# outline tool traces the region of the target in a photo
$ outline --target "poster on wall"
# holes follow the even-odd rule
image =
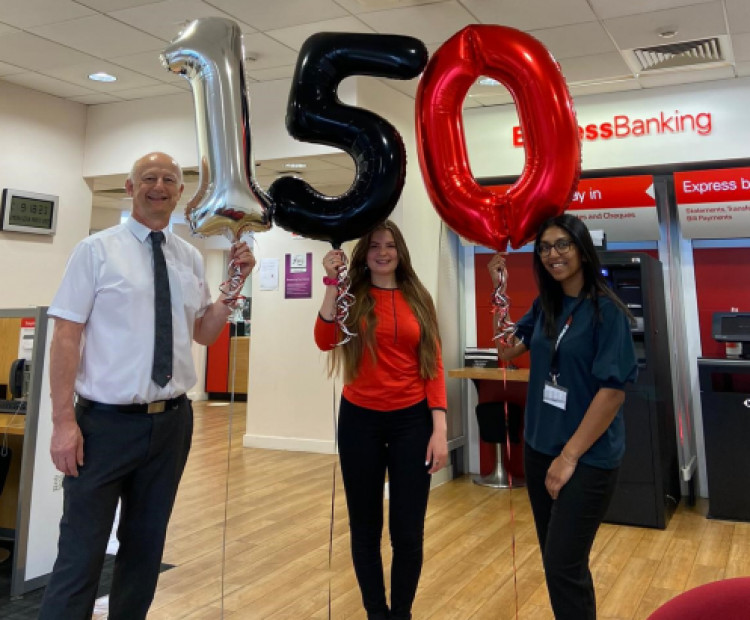
[[[285,299],[311,298],[312,294],[312,253],[285,254]]]
[[[675,192],[682,235],[686,238],[718,239],[750,237],[750,168],[733,168],[729,169],[703,170],[674,173]]]
[[[580,180],[566,212],[579,217],[590,230],[600,230],[605,233],[608,242],[651,241],[660,239],[659,224],[652,175],[639,175],[637,176],[584,179]],[[509,185],[493,186],[501,190],[509,189]]]

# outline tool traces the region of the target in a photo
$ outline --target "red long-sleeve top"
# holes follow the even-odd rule
[[[370,292],[375,300],[374,310],[377,321],[375,328],[375,360],[366,346],[361,359],[357,377],[343,388],[343,397],[357,406],[380,411],[390,411],[409,407],[427,399],[429,408],[447,410],[447,401],[442,358],[438,347],[437,370],[435,379],[424,379],[420,376],[418,350],[421,334],[420,325],[399,289],[383,289],[372,286]],[[341,337],[336,322],[324,320],[319,314],[314,331],[316,344],[323,351],[332,350]]]

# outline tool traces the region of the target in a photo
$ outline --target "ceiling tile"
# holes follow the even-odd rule
[[[151,78],[108,62],[97,59],[94,59],[88,62],[76,65],[69,65],[62,68],[41,72],[47,75],[99,92],[112,92],[116,90],[121,90],[152,86],[160,83],[156,80]],[[105,72],[116,77],[118,81],[112,82],[94,82],[87,77],[94,72]]]
[[[596,22],[585,23],[531,31],[530,34],[541,41],[550,51],[557,60],[572,57],[613,52],[617,50],[612,41],[602,26]]]
[[[358,14],[380,10],[397,8],[443,2],[446,0],[336,0],[338,4],[346,9],[353,14]]]
[[[99,11],[104,12],[114,11],[148,4],[154,4],[159,0],[76,0],[78,3]]]
[[[246,62],[246,69],[251,70],[257,70],[296,64],[298,52],[297,51],[262,33],[252,33],[248,34],[243,34],[243,44],[246,58],[252,57],[256,60]]]
[[[462,104],[463,109],[479,107],[482,107],[482,105],[479,101],[474,99],[470,97],[466,97],[464,100],[463,105]]]
[[[77,49],[95,56],[108,57],[125,55],[143,51],[160,50],[165,47],[166,40],[161,40],[103,15],[97,15],[55,24],[30,28],[29,30],[38,35],[74,49]]]
[[[71,64],[82,63],[92,59],[91,56],[25,32],[16,31],[9,34],[0,34],[0,61],[30,70],[39,70],[59,68]]]
[[[362,14],[359,18],[376,32],[401,34],[416,37],[426,44],[443,42],[466,26],[476,21],[472,15],[456,2],[451,1],[440,4],[433,4]]]
[[[167,95],[172,95],[176,94],[185,95],[185,91],[169,84],[159,84],[145,88],[138,88],[123,90],[119,90],[112,93],[120,99],[130,100]]]
[[[590,0],[592,8],[598,17],[602,19],[652,12],[703,3],[707,0],[629,0],[625,1],[621,0]]]
[[[50,77],[36,73],[30,73],[14,74],[16,75],[5,76],[3,80],[59,97],[69,97],[92,94],[91,90]]]
[[[737,62],[735,67],[736,72],[739,77],[745,77],[750,76],[750,62]]]
[[[730,33],[743,33],[750,32],[750,2],[747,0],[725,0]]]
[[[95,14],[92,10],[70,0],[0,0],[0,14],[3,22],[20,28],[24,28],[73,19]]]
[[[307,39],[312,35],[319,32],[347,32],[370,33],[373,31],[354,17],[349,17],[345,18],[337,19],[269,31],[266,33],[271,37],[295,50],[299,50]]]
[[[750,61],[750,33],[745,33],[741,34],[732,35],[732,44],[735,61],[741,62]]]
[[[81,96],[69,97],[72,101],[88,105],[92,105],[110,103],[119,102],[124,100],[109,94],[103,93],[98,93],[94,94]]]
[[[633,77],[631,71],[619,53],[618,52],[564,59],[560,61],[562,71],[568,83],[577,82],[608,81],[626,76]]]
[[[462,4],[478,19],[483,23],[492,24],[500,24],[522,30],[531,30],[578,23],[596,21],[596,17],[585,0],[462,0]]]
[[[20,67],[0,62],[0,76],[9,75],[19,73],[23,73],[27,71]]]
[[[250,78],[256,81],[270,81],[282,79],[289,79],[293,77],[295,69],[295,65],[286,65],[286,66],[255,70],[246,67],[246,75]]]
[[[230,15],[211,6],[200,0],[168,0],[154,4],[135,7],[108,13],[111,17],[162,39],[174,40],[185,26],[196,19],[206,17],[220,17],[231,19]]]
[[[694,83],[706,81],[710,81],[734,77],[734,71],[733,67],[719,67],[717,68],[678,72],[667,72],[659,74],[647,75],[640,75],[637,80],[646,88],[669,86],[679,84]]]
[[[613,37],[618,47],[623,50],[699,39],[717,35],[726,34],[726,26],[721,2],[714,1],[685,7],[605,20],[604,25]],[[677,35],[673,38],[666,40],[658,35],[658,31],[663,28],[677,30]]]
[[[155,79],[167,82],[187,82],[185,78],[166,69],[161,63],[159,51],[149,51],[131,55],[121,56],[116,56],[111,59],[114,64],[124,67]]]
[[[622,80],[617,80],[609,82],[600,82],[589,84],[579,84],[581,85],[572,84],[569,86],[571,95],[575,98],[588,95],[608,93],[642,89],[642,87],[634,77]]]
[[[348,12],[332,0],[286,0],[282,1],[264,0],[210,0],[213,5],[229,14],[259,30],[266,30],[277,29],[304,24],[312,17],[318,21],[348,16]]]

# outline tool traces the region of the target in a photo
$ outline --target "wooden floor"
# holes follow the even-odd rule
[[[335,456],[242,448],[245,404],[235,404],[229,445],[229,407],[196,402],[196,420],[193,447],[171,523],[164,561],[176,566],[162,575],[149,619],[336,619],[365,619],[349,556],[347,521],[342,487],[338,476],[333,494]],[[466,477],[436,488],[431,495],[425,533],[425,563],[413,615],[416,620],[552,619],[528,501],[524,490],[497,490],[476,486]],[[707,520],[703,503],[690,509],[682,502],[665,531],[604,524],[593,547],[592,560],[600,620],[644,619],[659,605],[683,591],[716,579],[750,575],[750,524]],[[390,559],[387,532],[384,538],[384,558]],[[512,549],[515,542],[515,567]]]

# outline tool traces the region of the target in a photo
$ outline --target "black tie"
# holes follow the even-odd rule
[[[154,300],[155,322],[153,363],[151,376],[155,383],[161,387],[165,386],[172,377],[172,363],[173,341],[171,303],[169,282],[165,258],[161,246],[165,238],[164,232],[154,231],[150,235],[153,248],[154,268]]]

